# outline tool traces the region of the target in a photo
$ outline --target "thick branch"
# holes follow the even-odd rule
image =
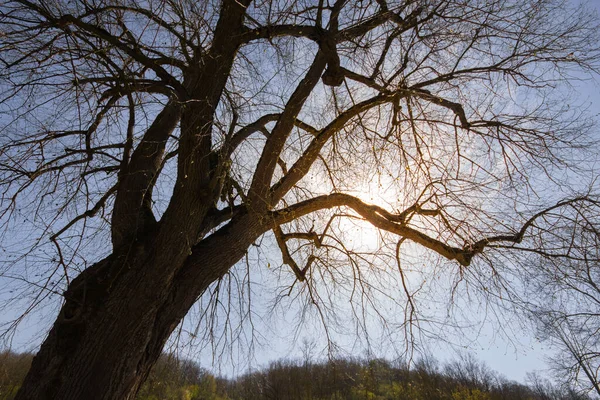
[[[474,254],[473,251],[463,249],[446,244],[402,223],[394,222],[397,218],[391,213],[380,207],[368,204],[355,197],[341,193],[336,193],[329,195],[319,196],[271,213],[273,222],[275,226],[290,222],[305,215],[324,209],[329,209],[339,207],[349,207],[374,226],[381,229],[411,240],[434,251],[450,260],[457,260],[462,266],[468,266]]]
[[[562,201],[535,214],[523,224],[520,230],[513,234],[491,236],[461,248],[449,245],[407,226],[404,219],[409,212],[415,212],[412,208],[398,214],[393,214],[380,207],[368,204],[355,197],[341,193],[319,196],[271,213],[273,222],[277,226],[290,222],[305,215],[321,210],[339,207],[349,207],[359,214],[375,227],[398,235],[404,238],[409,239],[451,260],[457,260],[462,266],[468,266],[475,255],[482,253],[487,246],[500,242],[520,243],[527,231],[537,219],[559,208],[581,202],[590,202],[596,204],[596,201],[587,197],[578,197],[573,199]],[[437,211],[431,210],[423,210],[425,215],[437,215]]]
[[[365,21],[354,25],[341,31],[337,31],[337,15],[345,2],[337,2],[331,17],[332,30],[327,30],[317,26],[283,25],[265,26],[253,29],[246,29],[240,40],[243,44],[258,39],[269,39],[280,36],[303,37],[314,41],[319,44],[320,51],[325,55],[327,62],[327,68],[323,75],[323,84],[331,86],[340,86],[347,71],[341,67],[339,56],[335,44],[355,39],[389,21],[394,21],[399,27],[394,34],[398,35],[422,22],[418,17],[422,12],[423,8],[417,8],[404,19],[399,14],[384,7],[381,11]],[[426,17],[431,17],[432,13]]]
[[[257,120],[245,126],[233,134],[228,144],[226,145],[228,148],[226,152],[228,156],[245,140],[251,135],[264,129],[266,124],[277,121],[280,117],[280,114],[267,114],[262,116]]]
[[[220,16],[215,28],[212,43],[208,52],[202,54],[202,58],[197,65],[193,65],[184,73],[184,84],[188,98],[182,112],[181,127],[177,165],[177,178],[170,202],[161,222],[160,240],[168,242],[175,240],[189,247],[195,243],[204,218],[219,197],[223,176],[227,171],[227,163],[219,163],[215,166],[211,165],[212,131],[216,110],[231,72],[239,45],[238,36],[242,33],[243,19],[249,0],[224,0],[221,5]]]
[[[581,202],[587,202],[596,204],[597,202],[587,197],[578,197],[571,199],[565,200],[557,203],[553,206],[547,208],[535,214],[526,221],[518,232],[511,234],[491,236],[480,240],[471,245],[471,248],[474,253],[481,253],[484,249],[486,247],[495,243],[502,242],[511,242],[515,244],[521,243],[527,231],[535,222],[539,218],[559,208]]]
[[[70,221],[50,237],[51,240],[54,241],[61,235],[74,225],[79,221],[86,218],[94,217],[100,210],[100,209],[104,208],[107,201],[114,193],[116,190],[116,186],[113,186],[102,196],[92,208],[77,216]]]
[[[127,166],[120,176],[112,219],[112,240],[115,247],[119,246],[125,238],[131,237],[137,230],[145,224],[147,218],[151,216],[151,210],[144,208],[144,198],[151,185],[155,181],[155,177],[160,168],[168,138],[178,124],[180,115],[180,105],[172,100],[165,107],[156,118],[133,153]]]
[[[286,243],[288,238],[282,231],[280,226],[275,226],[273,230],[275,237],[282,254],[282,259],[285,264],[289,265],[299,281],[304,281],[305,279],[306,273],[315,257],[309,257],[306,264],[304,268],[300,269],[290,253]]]
[[[380,105],[393,99],[395,95],[387,94],[382,94],[357,104],[342,113],[316,136],[302,155],[290,169],[288,173],[283,177],[273,186],[271,198],[271,203],[275,204],[301,179],[305,176],[314,162],[318,157],[323,147],[332,136],[343,128],[348,121],[365,111],[378,105]]]
[[[413,90],[407,89],[407,94],[424,99],[432,103],[437,104],[450,110],[457,116],[461,123],[461,127],[467,129],[471,126],[466,116],[463,106],[459,103],[453,102],[449,100],[443,98],[439,96],[433,95],[426,91],[422,90]]]
[[[275,168],[286,141],[294,125],[294,123],[306,100],[313,90],[317,83],[326,65],[327,58],[323,53],[319,51],[314,60],[306,75],[299,84],[287,103],[285,108],[265,145],[258,163],[251,186],[249,194],[249,199],[254,207],[270,207],[270,201],[267,197]]]
[[[402,32],[412,28],[425,20],[423,19],[419,21],[418,16],[423,12],[423,8],[418,7],[405,18],[400,17],[398,13],[391,10],[383,9],[364,22],[352,26],[342,30],[336,35],[336,40],[339,42],[353,39],[364,35],[375,28],[389,21],[392,21],[398,25]],[[431,11],[424,19],[430,18],[433,14]]]
[[[242,43],[247,43],[254,40],[261,39],[270,39],[283,36],[296,37],[304,37],[315,41],[319,38],[320,28],[313,26],[291,25],[276,25],[272,26],[264,26],[253,29],[247,29],[240,38]]]
[[[265,114],[255,121],[243,127],[233,134],[228,142],[224,146],[228,151],[220,151],[228,156],[230,156],[237,147],[249,137],[255,133],[260,132],[267,138],[271,135],[264,132],[267,132],[266,125],[271,122],[276,122],[281,116],[281,114]],[[320,131],[316,128],[296,118],[293,125],[311,134],[316,136]]]

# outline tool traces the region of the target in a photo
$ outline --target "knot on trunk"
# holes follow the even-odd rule
[[[325,85],[330,86],[335,86],[335,87],[339,86],[343,83],[344,79],[344,75],[341,69],[338,64],[337,68],[333,67],[329,64],[326,70],[322,76],[322,80]]]
[[[327,60],[327,67],[322,77],[323,83],[328,86],[340,86],[344,80],[344,74],[340,65],[340,59],[337,52],[335,39],[333,34],[329,31],[323,30],[320,34],[318,42],[320,49],[324,54]]]

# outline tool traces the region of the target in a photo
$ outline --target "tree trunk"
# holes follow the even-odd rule
[[[15,400],[133,399],[160,354],[167,339],[197,299],[210,284],[224,275],[245,253],[247,248],[263,231],[257,228],[256,219],[246,215],[222,228],[189,251],[189,256],[179,265],[155,264],[153,260],[166,258],[155,256],[156,242],[152,246],[136,244],[110,256],[90,267],[73,280],[65,294],[65,302],[49,334],[34,359],[30,370]]]

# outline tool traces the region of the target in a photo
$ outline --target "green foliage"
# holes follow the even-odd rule
[[[10,400],[14,398],[29,368],[34,354],[26,353],[19,354],[9,351],[0,352],[0,400]]]
[[[417,361],[410,368],[400,363],[393,364],[385,360],[341,359],[320,363],[280,360],[272,363],[264,370],[243,375],[233,380],[217,378],[191,361],[178,359],[169,355],[162,355],[138,393],[137,400],[259,400],[266,399],[305,400],[590,400],[590,398],[569,390],[565,393],[540,379],[530,379],[531,385],[527,386],[506,380],[472,357],[467,356],[439,368],[435,361],[429,359]],[[12,400],[31,363],[32,354],[0,353],[0,400]]]
[[[255,372],[240,377],[235,380],[226,382],[229,399],[236,400],[254,399],[319,400],[513,400],[577,400],[590,399],[571,393],[563,393],[551,386],[543,387],[538,385],[532,387],[509,381],[502,377],[471,357],[462,358],[441,368],[432,360],[420,360],[409,368],[402,364],[393,364],[384,360],[339,359],[323,363],[306,363],[290,361],[277,361],[261,372]]]
[[[473,389],[462,387],[452,392],[452,400],[492,400],[491,394],[484,392],[479,389]]]
[[[137,400],[224,400],[228,397],[218,394],[217,379],[212,375],[192,361],[178,359],[171,355],[162,355],[153,368],[148,378],[141,388],[137,396]]]

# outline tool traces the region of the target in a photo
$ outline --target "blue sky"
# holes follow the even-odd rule
[[[494,327],[486,324],[480,332],[477,340],[464,350],[475,355],[479,359],[485,362],[493,369],[510,379],[524,381],[526,373],[546,368],[542,358],[548,351],[528,331],[514,332],[514,340],[511,342],[498,335]],[[301,341],[304,337],[311,338],[310,332],[298,335],[296,342],[285,338],[286,327],[293,322],[284,318],[268,329],[273,332],[280,332],[279,334],[266,332],[268,321],[264,321],[265,335],[262,346],[256,347],[254,367],[265,365],[271,360],[283,357],[300,357],[300,348]],[[20,336],[15,338],[14,344],[16,349],[31,349],[40,338],[38,320],[49,314],[52,319],[52,309],[48,311],[32,318],[23,328],[20,332]],[[589,105],[591,112],[597,114],[600,110],[600,84],[596,81],[587,80],[577,84],[575,88],[579,95],[579,101],[585,105]],[[432,343],[430,347],[433,354],[441,361],[452,359],[456,354],[452,351],[448,351],[446,345],[441,343]],[[212,368],[210,361],[212,357],[202,357],[198,359],[204,367]],[[600,0],[593,0],[588,4],[600,11]],[[232,370],[225,361],[222,372],[232,374]],[[357,350],[361,354],[360,346],[356,346]],[[194,354],[184,350],[183,354]],[[317,346],[323,348],[324,342]],[[246,357],[241,353],[240,358]],[[374,354],[380,356],[385,354]],[[205,355],[208,353],[199,353]]]
[[[531,329],[520,329],[520,321],[513,321],[511,326],[506,328],[509,332],[508,338],[498,332],[498,326],[491,323],[484,324],[478,332],[469,332],[468,336],[475,338],[468,346],[464,346],[464,342],[451,347],[446,343],[432,342],[427,346],[432,354],[441,362],[455,359],[460,351],[472,354],[508,379],[525,382],[527,373],[538,371],[543,374],[547,367],[544,358],[551,353],[550,349],[535,338]],[[289,339],[284,332],[294,321],[283,319],[269,330],[279,333],[266,334],[263,345],[256,348],[255,359],[251,364],[254,368],[267,365],[269,361],[279,358],[293,358],[301,356],[300,346],[303,338],[311,338],[310,332],[298,336],[296,341]],[[600,137],[600,77],[591,76],[581,76],[582,81],[574,82],[572,95],[575,102],[588,109],[589,114],[594,115],[598,123],[597,131]],[[600,12],[600,0],[592,0],[586,3],[599,14]],[[373,352],[375,356],[394,356],[392,352],[387,353],[385,349]],[[321,357],[325,355],[325,342],[317,341]],[[221,366],[224,373],[229,374],[233,372],[231,366],[226,363]],[[199,357],[205,367],[211,368],[210,363],[206,363],[207,358]],[[365,355],[357,345],[357,355]],[[198,353],[192,352],[186,353],[192,356]]]

